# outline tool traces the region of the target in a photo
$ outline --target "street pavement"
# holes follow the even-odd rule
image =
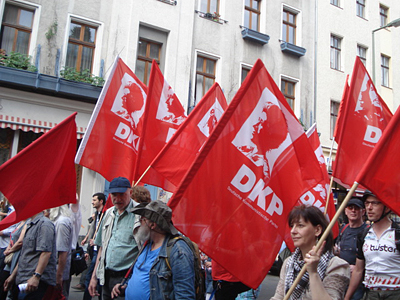
[[[260,294],[258,298],[258,299],[263,300],[268,300],[274,295],[275,291],[277,285],[279,280],[279,276],[267,275],[262,284]],[[76,286],[79,282],[80,276],[72,276],[69,300],[82,300],[83,298],[83,293],[84,292],[73,289],[72,286]],[[99,298],[95,297],[92,299],[96,300]]]

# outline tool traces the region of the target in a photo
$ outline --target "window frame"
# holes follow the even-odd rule
[[[295,112],[296,106],[296,86],[298,82],[287,78],[288,77],[281,77],[280,88],[282,93],[292,110]],[[292,84],[293,86],[293,94],[291,94],[287,93],[288,88],[289,84]],[[282,89],[282,86],[283,82],[285,84],[284,87],[283,91]],[[289,98],[291,102],[288,101],[288,97]],[[292,101],[292,105],[291,103]]]
[[[385,87],[390,87],[390,57],[385,55],[381,54],[381,85]]]
[[[379,9],[380,11],[380,27],[386,26],[388,22],[388,11],[389,9],[385,6],[381,4],[380,5]]]
[[[69,30],[72,22],[84,23],[89,26],[96,28],[96,37],[95,44],[96,48],[93,54],[92,63],[92,68],[91,73],[98,76],[102,76],[101,71],[101,47],[103,39],[104,29],[104,23],[102,22],[87,18],[85,18],[72,14],[68,14],[67,19],[68,17],[64,38],[64,43],[62,51],[63,55],[62,54],[61,66],[66,66],[68,45],[69,43]]]
[[[336,35],[332,34],[331,33],[330,40],[330,68],[336,70],[341,71],[341,50],[342,38]],[[333,44],[332,41],[334,40],[338,41],[337,45],[331,45]]]
[[[284,6],[283,8],[282,15],[282,41],[295,45],[297,44],[297,21],[298,13]],[[290,41],[290,29],[293,29],[293,41]],[[294,16],[294,23],[290,23],[289,19],[288,21],[290,15]],[[285,12],[287,17],[285,21],[284,16]],[[283,28],[285,25],[286,27],[286,33]],[[285,34],[285,39],[284,37]]]
[[[71,20],[68,32],[70,32],[72,23],[73,24],[79,25],[81,26],[79,39],[76,39],[72,38],[68,33],[69,37],[67,42],[69,46],[71,44],[79,46],[78,47],[78,52],[76,60],[76,64],[75,69],[79,72],[84,71],[81,69],[82,59],[82,55],[83,49],[84,47],[92,49],[93,52],[92,57],[91,66],[89,70],[91,74],[93,70],[93,68],[96,49],[97,35],[97,27],[90,25],[86,23],[75,20]],[[85,29],[87,27],[95,30],[95,34],[94,41],[93,43],[84,41]],[[68,52],[67,55],[68,57]]]
[[[239,80],[240,84],[241,85],[247,76],[253,66],[251,65],[246,64],[242,63],[240,66],[240,76]],[[243,78],[243,73],[244,71],[247,72],[245,76]]]
[[[214,83],[217,81],[218,75],[219,66],[221,61],[221,57],[204,52],[200,51],[196,51],[195,54],[196,59],[195,59],[193,72],[194,84],[193,93],[194,105],[200,101],[207,91],[205,91],[205,80],[203,80],[202,84],[203,91],[202,89],[202,94],[200,99],[197,99],[197,80],[198,76],[208,75],[212,75],[210,76],[204,76],[207,78],[212,78]],[[215,62],[214,67],[214,74],[203,72],[201,72],[197,71],[197,66],[199,57],[200,57],[206,60],[211,60]],[[203,64],[205,63],[204,61]],[[203,69],[204,71],[204,66]]]
[[[334,133],[337,120],[339,113],[340,105],[340,101],[338,101],[331,99],[330,104],[330,139],[333,139],[333,133]],[[333,104],[334,102],[336,106],[337,104],[336,111],[336,115],[335,112],[333,110]]]
[[[330,0],[330,4],[337,7],[340,7],[340,0]]]
[[[161,55],[163,43],[147,39],[148,38],[140,37],[139,35],[138,42],[139,44],[141,41],[145,41],[147,43],[146,48],[146,56],[142,56],[138,54],[137,53],[136,62],[136,68],[137,66],[137,61],[142,61],[145,63],[144,76],[143,81],[140,77],[139,79],[146,85],[148,84],[148,80],[150,75],[151,68],[151,64],[153,60],[154,59],[159,66],[161,62]],[[158,58],[156,59],[152,58],[148,55],[150,51],[150,46],[152,45],[157,45],[159,46],[158,53]]]
[[[252,14],[256,14],[258,16],[257,19],[257,27],[256,31],[260,32],[260,28],[261,4],[261,0],[250,0],[250,2],[251,6],[247,6],[246,3],[244,7],[245,14],[247,10],[249,13],[249,24],[244,24],[244,27],[246,27],[253,30],[252,27]],[[258,2],[258,9],[256,9],[252,7],[253,1]]]
[[[360,59],[364,65],[365,66],[366,66],[367,52],[368,48],[362,45],[358,44],[357,45],[357,55]],[[364,56],[360,55],[362,54],[360,50],[364,51]]]
[[[366,0],[356,0],[356,14],[357,16],[365,19],[366,5]]]
[[[214,14],[215,13],[220,14],[220,0],[202,0],[200,2],[200,10],[201,12]],[[213,1],[217,2],[216,3],[217,10],[215,11],[211,11],[211,4]],[[204,11],[202,11],[202,4],[203,2],[207,2],[207,9]]]
[[[1,24],[3,24],[3,20],[5,7],[5,4],[10,4],[28,10],[34,11],[32,26],[32,32],[31,30],[30,40],[28,48],[28,55],[32,57],[34,56],[36,48],[37,48],[37,39],[39,27],[39,22],[41,15],[41,5],[33,3],[28,3],[24,1],[12,0],[14,1],[3,1],[3,5],[1,7],[1,13],[0,17],[1,19]]]

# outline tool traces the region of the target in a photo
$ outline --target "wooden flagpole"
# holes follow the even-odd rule
[[[344,210],[347,205],[348,202],[357,188],[359,184],[355,181],[354,183],[350,190],[343,201],[336,213],[330,222],[328,226],[322,235],[318,243],[317,243],[315,251],[319,250],[322,244],[326,239],[328,235],[331,231],[335,223]],[[299,273],[296,278],[283,300],[288,300],[290,296],[299,282],[302,276],[305,274],[306,270],[306,266],[305,264]]]
[[[147,168],[137,181],[135,182],[134,187],[138,186],[137,185],[146,174],[148,172],[151,167],[151,166],[150,164]]]
[[[332,189],[333,183],[333,175],[330,180],[330,184],[329,188],[327,192],[328,193],[325,207],[324,214],[325,215],[327,214],[329,202]]]

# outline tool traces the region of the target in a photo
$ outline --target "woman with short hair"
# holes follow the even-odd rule
[[[291,229],[291,236],[295,247],[295,251],[290,257],[286,259],[281,270],[279,282],[275,294],[270,300],[276,300],[283,299],[285,295],[291,287],[293,283],[303,266],[306,265],[307,270],[296,287],[291,295],[290,300],[338,300],[343,299],[350,279],[350,271],[348,263],[338,257],[333,255],[332,251],[334,243],[331,231],[326,240],[318,251],[315,251],[315,246],[329,224],[323,213],[317,207],[302,205],[294,208],[289,215],[288,222]]]

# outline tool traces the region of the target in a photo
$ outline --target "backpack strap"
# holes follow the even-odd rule
[[[167,257],[165,258],[167,266],[168,266],[169,270],[171,270],[171,267],[169,262],[169,258],[173,247],[177,240],[178,241],[179,239],[183,239],[183,237],[179,235],[171,238],[170,239],[167,244],[166,250],[167,254]]]

